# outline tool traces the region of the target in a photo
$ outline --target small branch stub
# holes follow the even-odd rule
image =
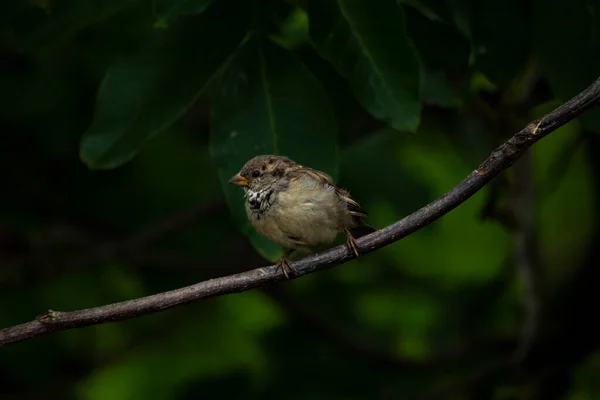
[[[44,314],[40,315],[35,319],[38,321],[45,324],[50,324],[56,322],[59,313],[51,309],[50,309]]]

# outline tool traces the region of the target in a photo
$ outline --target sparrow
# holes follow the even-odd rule
[[[347,245],[358,259],[360,253],[351,230],[365,234],[375,230],[364,223],[363,218],[368,215],[350,196],[348,192],[335,184],[330,176],[323,172],[301,165],[286,157],[274,155],[259,155],[246,162],[239,172],[230,179],[229,183],[243,188],[245,197],[245,210],[249,220],[257,232],[288,250],[277,263],[287,279],[291,270],[287,259],[295,251],[309,252],[316,247],[332,243],[339,234],[345,234]]]

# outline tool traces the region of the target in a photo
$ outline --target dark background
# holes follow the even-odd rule
[[[600,72],[600,1],[465,1],[253,0],[131,0],[8,0],[0,4],[0,328],[28,321],[50,308],[66,312],[144,296],[272,263],[282,251],[255,235],[244,220],[239,189],[227,187],[225,180],[254,154],[277,152],[332,174],[369,213],[368,223],[381,229],[443,194],[479,165],[492,150],[528,122],[543,115],[589,85]],[[439,221],[394,244],[342,266],[263,289],[216,298],[128,321],[60,332],[0,348],[0,399],[175,399],[220,398],[303,399],[395,399],[435,397],[445,399],[559,399],[584,400],[600,398],[600,339],[597,306],[600,159],[600,113],[596,108],[539,142],[510,170],[502,173],[479,193]]]

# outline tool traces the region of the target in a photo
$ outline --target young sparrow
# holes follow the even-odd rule
[[[262,155],[249,160],[236,175],[231,178],[229,183],[240,186],[244,189],[246,201],[245,206],[247,216],[257,232],[285,248],[289,249],[279,261],[279,266],[287,277],[289,268],[287,257],[296,250],[307,251],[317,246],[333,242],[339,233],[345,233],[347,240],[347,244],[356,257],[360,256],[351,230],[374,231],[361,220],[368,214],[346,192],[334,184],[332,178],[323,172],[300,165],[286,157],[271,155]]]

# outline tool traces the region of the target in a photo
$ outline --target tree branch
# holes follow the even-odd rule
[[[168,217],[155,223],[142,231],[131,235],[123,240],[118,240],[105,243],[100,245],[88,252],[77,260],[76,258],[68,263],[71,264],[82,263],[85,259],[85,263],[107,260],[122,254],[129,254],[138,249],[145,247],[166,237],[173,233],[193,227],[199,221],[209,215],[226,211],[226,204],[221,201],[209,204],[198,205]]]
[[[445,194],[412,214],[393,224],[356,240],[361,253],[368,253],[401,239],[438,219],[468,199],[503,170],[509,167],[531,146],[539,140],[600,102],[600,78],[578,95],[542,118],[532,122],[492,152],[490,156],[461,182]],[[32,321],[0,330],[0,346],[6,345],[52,332],[80,327],[124,320],[160,311],[191,302],[217,296],[244,291],[285,280],[284,276],[275,265],[206,281],[190,286],[141,298],[99,307],[68,312],[50,311]],[[296,272],[294,278],[338,265],[353,259],[352,252],[345,246],[337,246],[327,251],[304,258],[290,264]]]

